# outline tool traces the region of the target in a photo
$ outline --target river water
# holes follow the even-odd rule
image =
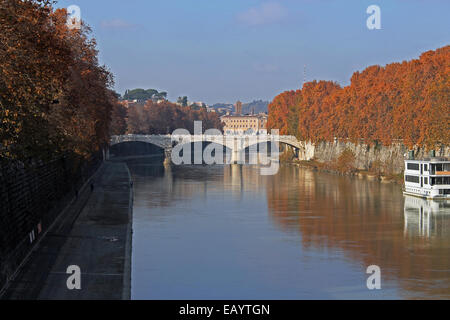
[[[168,168],[155,164],[129,163],[135,187],[133,219],[132,299],[387,299],[450,298],[450,207],[448,203],[432,202],[403,196],[399,185],[316,172],[292,166],[282,166],[276,176],[261,176],[258,167],[242,165],[218,166],[174,166]],[[381,290],[367,289],[367,268],[371,265],[378,265],[381,271]]]

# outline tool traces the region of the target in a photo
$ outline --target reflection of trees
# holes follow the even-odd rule
[[[409,229],[404,230],[404,210],[401,191],[397,185],[386,185],[374,182],[312,172],[293,168],[283,168],[277,176],[272,177],[267,186],[268,208],[274,222],[284,230],[297,230],[302,234],[302,245],[307,248],[330,248],[344,250],[345,254],[353,260],[359,261],[365,266],[376,264],[381,267],[385,277],[397,279],[402,287],[412,294],[420,292],[427,296],[450,297],[450,240],[448,232],[450,213],[448,209],[442,208],[447,213],[433,220],[436,232],[431,232],[429,237],[424,237],[419,234],[411,233]],[[446,232],[441,231],[446,228]]]
[[[243,191],[254,191],[256,192],[265,187],[264,177],[260,175],[260,171],[258,167],[235,164],[231,165],[187,165],[164,167],[158,159],[141,159],[127,160],[127,162],[133,177],[135,188],[135,204],[139,206],[144,206],[148,208],[157,207],[168,207],[176,204],[177,201],[182,200],[191,199],[200,195],[206,198],[209,193],[229,192],[235,195],[237,201],[241,199]]]
[[[159,166],[140,165],[135,162],[130,168],[134,179],[137,205],[149,208],[175,206],[179,200],[187,200],[213,194],[217,196],[221,192],[232,194],[231,201],[241,201],[244,193],[253,192],[257,193],[266,192],[269,215],[275,224],[287,232],[299,232],[301,236],[301,243],[304,248],[340,250],[349,258],[360,263],[364,267],[373,264],[379,265],[382,270],[383,279],[395,279],[406,292],[407,297],[421,296],[428,297],[450,297],[450,240],[449,236],[450,218],[450,210],[442,205],[437,209],[419,202],[419,207],[406,198],[404,207],[403,196],[398,185],[380,183],[299,169],[291,166],[281,166],[278,174],[274,176],[261,176],[258,166],[235,165],[225,166],[174,166],[170,169]],[[424,218],[429,227],[424,227],[415,215],[422,205],[424,212],[430,212],[430,218]],[[182,214],[182,210],[174,210],[173,214]]]

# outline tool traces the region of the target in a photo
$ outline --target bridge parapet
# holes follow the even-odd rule
[[[130,135],[112,136],[110,145],[127,142],[143,142],[152,144],[158,146],[166,151],[166,155],[170,155],[172,150],[173,146],[186,143],[205,142],[210,142],[222,145],[228,148],[233,152],[240,152],[254,145],[271,141],[285,144],[294,148],[300,159],[305,160],[309,160],[314,153],[314,147],[312,144],[297,140],[297,138],[293,136],[281,135],[273,135],[269,134],[263,135],[169,135],[146,135],[128,134]]]
[[[171,135],[144,135],[131,134],[127,135],[113,136],[112,135],[110,145],[112,146],[116,144],[127,142],[141,142],[150,143],[155,145],[161,148],[166,149],[171,147]]]

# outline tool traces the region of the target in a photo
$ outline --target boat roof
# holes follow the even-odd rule
[[[405,161],[416,162],[428,162],[435,163],[450,162],[450,158],[444,157],[432,157],[434,158],[430,158],[414,159],[405,159]]]

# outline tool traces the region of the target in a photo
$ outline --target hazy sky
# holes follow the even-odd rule
[[[101,62],[107,65],[115,75],[116,89],[120,93],[136,87],[154,88],[168,92],[170,101],[181,95],[187,95],[191,101],[203,101],[207,103],[245,101],[256,99],[272,100],[274,96],[283,91],[300,87],[303,81],[303,70],[306,63],[307,80],[322,79],[336,81],[343,85],[348,84],[352,73],[374,64],[384,65],[391,62],[407,60],[418,57],[420,53],[450,44],[450,0],[281,0],[275,1],[237,0],[64,0],[58,2],[57,7],[65,7],[74,4],[81,8],[81,16],[92,28],[100,50]],[[381,30],[367,30],[366,21],[369,16],[366,12],[367,7],[373,3],[381,7]]]

